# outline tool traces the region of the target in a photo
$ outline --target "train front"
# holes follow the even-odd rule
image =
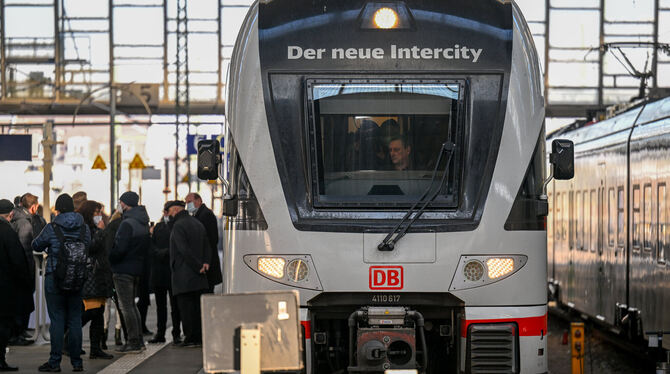
[[[544,109],[537,56],[526,24],[516,5],[504,0],[357,1],[297,0],[262,0],[252,7],[238,38],[231,63],[227,102],[230,199],[226,203],[230,226],[226,236],[224,264],[225,293],[299,289],[308,373],[440,373],[476,372],[546,373],[546,205],[540,198],[544,173]]]

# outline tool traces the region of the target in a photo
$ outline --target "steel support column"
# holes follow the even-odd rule
[[[658,54],[659,32],[659,28],[658,26],[659,22],[660,4],[660,0],[654,0],[654,12],[653,35],[653,39],[655,47],[653,51],[652,64],[651,70],[652,74],[652,84],[654,88],[658,86],[657,72],[658,64]]]
[[[180,139],[179,130],[183,119],[186,125],[187,133],[190,123],[189,74],[188,53],[188,23],[187,0],[177,0],[177,16],[176,39],[176,95],[175,100],[177,116],[175,126],[175,139],[176,143],[175,154],[175,185],[174,198],[178,198],[179,170],[179,147]]]
[[[109,137],[110,171],[110,213],[116,206],[118,191],[118,174],[121,172],[117,166],[120,164],[116,159],[116,136],[115,132],[116,92],[113,85],[114,83],[114,30],[113,26],[114,10],[113,0],[109,0],[109,55],[109,76],[110,98],[110,111],[109,115],[110,121]]]
[[[550,69],[549,64],[550,29],[550,0],[545,0],[545,32],[544,59],[545,63],[544,70],[544,94],[545,106],[549,106],[549,73]]]
[[[599,47],[598,54],[599,52],[598,69],[598,106],[602,106],[604,99],[603,100],[604,69],[603,65],[604,57],[605,52]],[[605,0],[600,0],[599,32],[599,46],[603,46],[604,42],[604,24],[605,20],[604,13]]]

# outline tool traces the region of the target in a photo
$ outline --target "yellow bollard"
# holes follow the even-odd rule
[[[585,348],[584,327],[584,323],[580,322],[572,322],[570,330],[571,330],[571,369],[572,367],[571,374],[584,374],[584,354]]]

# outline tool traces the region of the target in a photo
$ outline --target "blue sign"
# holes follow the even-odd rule
[[[0,161],[32,161],[32,135],[0,135]]]
[[[198,135],[189,134],[187,137],[187,155],[197,155],[197,143],[202,140],[212,139],[216,136],[212,135]],[[219,140],[221,153],[223,153],[224,147],[224,136],[219,134],[216,138]]]

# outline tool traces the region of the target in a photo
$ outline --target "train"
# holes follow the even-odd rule
[[[225,216],[223,269],[225,294],[280,290],[299,290],[306,373],[547,373],[547,256],[546,217],[549,209],[544,190],[547,175],[542,78],[531,33],[518,6],[511,0],[411,0],[403,1],[261,0],[251,6],[237,38],[231,60],[227,89],[225,142],[222,166],[217,164],[218,141],[204,141],[199,144],[198,174],[204,179],[222,178],[227,188],[223,209]],[[553,143],[552,173],[555,178],[569,178],[570,162],[570,143]]]
[[[550,210],[548,218],[548,268],[550,296],[563,306],[574,309],[629,339],[643,343],[652,335],[670,331],[670,314],[666,311],[670,302],[670,227],[668,198],[670,174],[670,97],[653,99],[646,99],[630,104],[626,110],[605,120],[580,126],[573,126],[556,134],[574,142],[575,178],[569,181],[552,181],[548,187]],[[670,342],[663,340],[662,348],[670,350]]]

